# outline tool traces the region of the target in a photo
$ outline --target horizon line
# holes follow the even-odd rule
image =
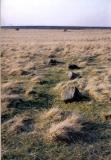
[[[33,28],[42,29],[64,29],[65,28],[70,29],[74,29],[78,28],[76,29],[83,28],[99,28],[97,29],[102,28],[104,29],[105,28],[111,29],[111,26],[73,26],[69,25],[71,26],[67,25],[1,25],[0,28],[11,28],[9,29],[13,28],[11,29],[16,28],[17,28],[17,27],[22,29],[23,28],[31,28],[35,29]]]

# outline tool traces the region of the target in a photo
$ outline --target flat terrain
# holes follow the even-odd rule
[[[69,30],[65,32],[62,30],[43,30],[21,29],[17,31],[13,29],[3,29],[0,31],[1,37],[0,43],[1,49],[1,79],[2,85],[1,94],[2,105],[1,109],[2,131],[2,159],[5,160],[111,160],[111,30]],[[87,99],[73,102],[71,103],[65,103],[62,97],[66,89],[68,91],[76,86],[82,95],[87,95]],[[72,71],[76,73],[80,76],[72,80],[69,79],[68,74],[70,71],[68,67],[69,64],[75,64],[81,68]],[[59,62],[64,62],[51,65],[48,64],[50,58],[56,59]]]

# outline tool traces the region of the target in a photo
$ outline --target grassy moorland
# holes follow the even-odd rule
[[[111,160],[111,30],[80,30],[63,32],[62,30],[26,30],[22,29],[18,31],[14,30],[1,30],[2,41],[1,42],[1,62],[2,86],[1,90],[2,94],[1,99],[2,103],[1,112],[1,118],[2,122],[1,126],[2,132],[2,159],[5,160],[93,160]],[[82,94],[87,94],[88,98],[87,100],[81,100],[77,102],[65,103],[62,98],[64,91],[76,87],[77,87]],[[72,71],[79,74],[81,76],[70,81],[68,76],[69,70],[67,65],[73,63],[80,67],[80,69]],[[65,63],[59,63],[56,65],[47,65],[47,60],[51,57]]]

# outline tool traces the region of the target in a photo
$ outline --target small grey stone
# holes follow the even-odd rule
[[[58,64],[62,64],[64,63],[54,58],[49,58],[46,63],[46,64],[50,66],[54,66]]]

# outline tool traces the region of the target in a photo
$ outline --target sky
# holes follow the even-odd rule
[[[111,27],[111,0],[1,0],[1,24],[4,25],[12,25],[10,26],[19,25],[21,26],[26,25],[24,26],[31,25],[48,25],[55,26],[53,25],[60,26],[88,26],[106,26]]]

